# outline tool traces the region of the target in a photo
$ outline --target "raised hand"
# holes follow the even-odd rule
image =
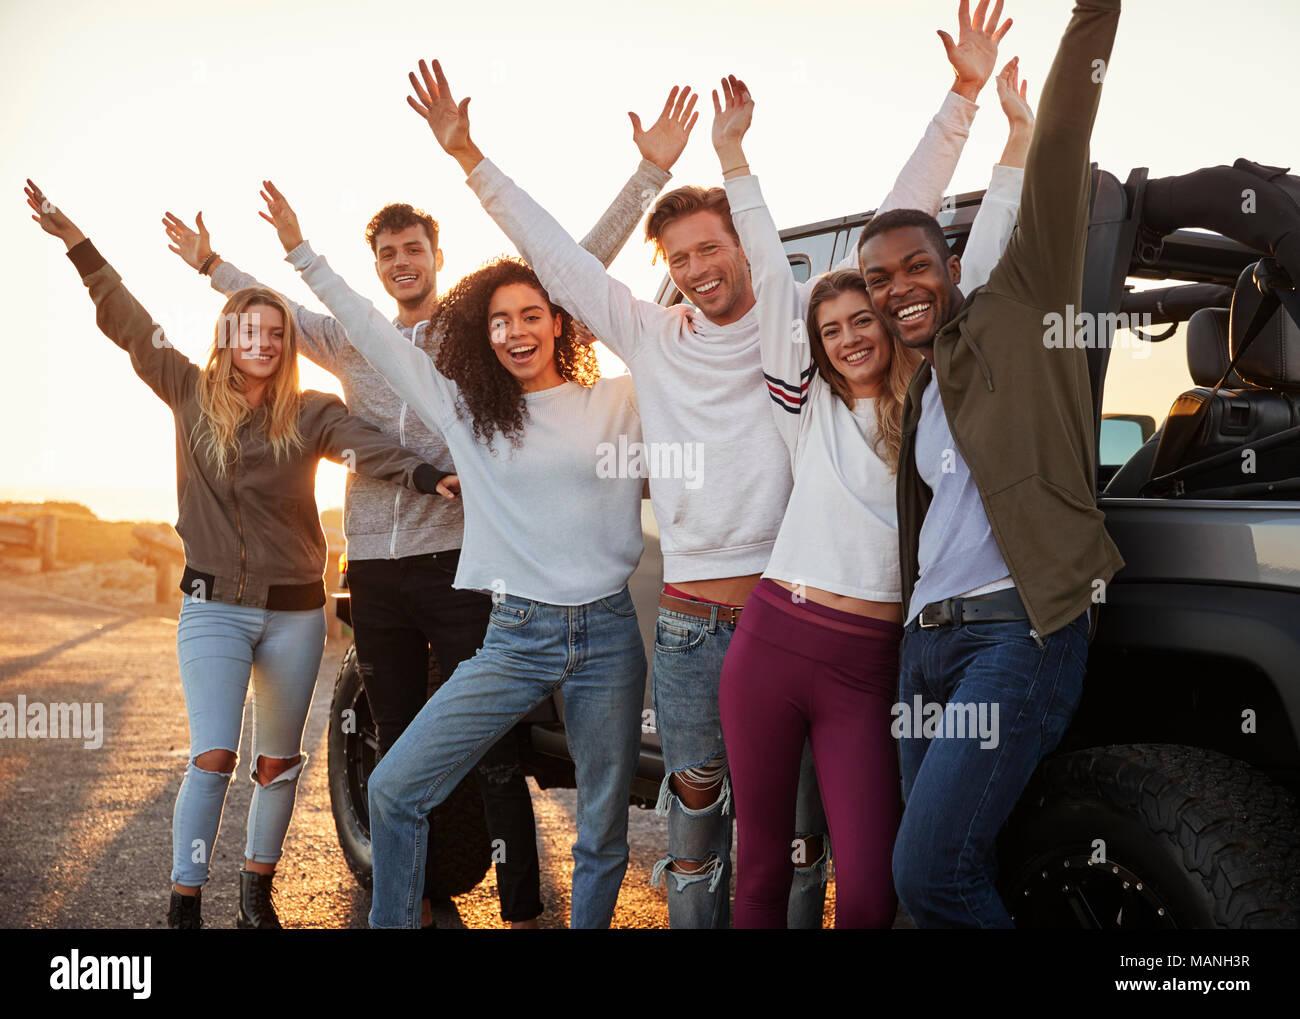
[[[1035,119],[1033,111],[1027,100],[1027,80],[1021,81],[1018,74],[1018,57],[1014,57],[998,75],[996,83],[999,101],[1013,131],[1020,130],[1032,131]]]
[[[260,216],[275,227],[279,238],[286,252],[291,252],[302,243],[303,239],[296,215],[282,194],[270,180],[263,180],[263,189],[259,193],[266,203],[268,212],[259,212]]]
[[[24,190],[28,206],[36,213],[31,218],[38,223],[45,232],[62,240],[69,250],[84,239],[84,235],[69,218],[49,201],[41,190],[29,177]]]
[[[959,30],[957,42],[944,30],[937,30],[956,75],[953,91],[973,101],[992,75],[996,62],[999,43],[1013,24],[1012,19],[1007,19],[999,28],[998,23],[1003,7],[1003,0],[997,0],[990,17],[986,21],[985,14],[990,0],[981,0],[972,19],[968,0],[961,0],[959,11]]]
[[[1018,73],[1018,57],[1011,60],[998,75],[996,86],[1001,106],[1008,119],[1010,129],[1006,146],[999,162],[1003,165],[1019,167],[1025,166],[1029,147],[1032,138],[1035,120],[1034,114],[1027,100],[1027,81],[1020,81]]]
[[[627,113],[633,125],[633,140],[643,157],[666,171],[670,170],[684,149],[690,134],[698,118],[698,113],[693,112],[698,96],[688,87],[681,88],[674,86],[670,92],[658,120],[647,130],[643,130],[639,116],[633,112]]]
[[[196,216],[197,233],[191,229],[180,218],[166,211],[162,223],[170,241],[168,249],[179,255],[191,268],[198,270],[212,254],[209,233],[204,224],[201,210]]]
[[[712,94],[715,116],[712,129],[712,140],[724,170],[724,176],[730,176],[729,170],[746,167],[741,141],[751,124],[754,103],[745,83],[732,74],[721,81],[724,102],[720,102],[718,90],[714,90]]]
[[[439,144],[447,153],[457,159],[468,174],[483,157],[470,137],[470,127],[468,114],[469,96],[458,103],[452,98],[449,84],[439,62],[435,58],[431,70],[424,60],[419,61],[420,79],[412,71],[407,75],[417,96],[407,98],[407,102],[415,112],[425,119]]]

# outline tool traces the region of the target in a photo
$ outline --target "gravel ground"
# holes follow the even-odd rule
[[[145,928],[166,926],[171,813],[188,754],[188,736],[175,656],[175,620],[127,596],[117,606],[68,596],[69,580],[13,575],[0,579],[0,703],[90,702],[103,704],[103,743],[94,750],[73,739],[3,740],[0,749],[0,928]],[[332,683],[347,642],[334,639],[327,646],[303,744],[311,759],[300,782],[297,805],[276,880],[277,907],[286,926],[309,928],[365,927],[370,898],[349,873],[338,845],[328,797],[325,734]],[[215,927],[234,926],[245,823],[252,787],[249,777],[252,706],[246,712],[239,768],[229,792],[203,905],[206,923]],[[572,790],[539,790],[532,785],[543,879],[543,927],[565,927],[568,922],[575,798]],[[666,823],[649,810],[630,807],[631,860],[614,919],[615,928],[666,928],[665,890],[648,886],[649,873],[666,843]],[[438,918],[440,926],[501,927],[492,872]],[[826,913],[827,926],[834,922],[833,880]]]

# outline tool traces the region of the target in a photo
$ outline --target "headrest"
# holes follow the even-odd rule
[[[1187,323],[1186,350],[1188,369],[1194,385],[1202,387],[1213,387],[1219,382],[1230,364],[1229,345],[1229,333],[1230,313],[1227,308],[1204,308],[1194,312]],[[1223,384],[1228,388],[1244,388],[1244,384],[1235,371]]]
[[[1237,364],[1237,373],[1247,382],[1260,387],[1279,389],[1300,389],[1300,329],[1284,308],[1278,307]],[[1239,276],[1233,298],[1230,319],[1230,351],[1234,357],[1240,349],[1255,311],[1265,299],[1253,277],[1259,262],[1245,268]]]

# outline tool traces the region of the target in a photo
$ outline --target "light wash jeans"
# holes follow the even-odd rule
[[[460,664],[426,704],[373,771],[368,787],[373,866],[373,898],[369,924],[375,928],[418,928],[427,849],[427,817],[497,740],[557,689],[563,687],[565,728],[570,752],[576,767],[577,807],[570,927],[601,928],[609,926],[628,861],[627,827],[629,795],[639,750],[646,661],[632,601],[626,587],[615,595],[581,606],[558,606],[505,595],[493,607],[483,646],[472,658]]]
[[[668,852],[652,869],[651,885],[666,884],[671,929],[717,929],[730,927],[730,891],[733,812],[718,696],[723,663],[736,625],[695,617],[660,607],[657,618],[651,676],[652,699],[666,772],[656,807],[657,814],[668,817]],[[805,744],[796,805],[795,832],[801,836],[820,836],[823,850],[816,862],[796,868],[787,909],[790,928],[815,929],[821,928],[830,856],[830,842],[809,746]],[[721,780],[714,803],[698,810],[685,806],[671,787],[671,775],[682,771],[695,780],[709,776],[708,765],[722,765]],[[674,859],[705,865],[691,874],[669,869]]]
[[[250,775],[255,784],[247,824],[245,858],[264,863],[278,862],[293,810],[298,778],[307,759],[300,744],[326,642],[325,608],[303,611],[269,610],[196,599],[185,595],[177,629],[178,659],[190,730],[189,763],[174,806],[172,883],[193,886],[205,885],[231,774],[198,769],[194,759],[211,749],[238,752],[250,675],[253,687],[253,736]],[[299,755],[300,761],[265,786],[256,783],[257,758],[289,759]]]

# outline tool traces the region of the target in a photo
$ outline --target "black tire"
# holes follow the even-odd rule
[[[362,887],[372,887],[372,861],[369,834],[366,783],[378,757],[378,742],[374,724],[357,668],[355,647],[349,646],[336,677],[331,704],[327,741],[330,802],[340,845],[349,868]]]
[[[349,868],[363,888],[372,887],[372,863],[366,785],[379,757],[376,729],[357,665],[355,647],[348,647],[334,685],[327,742],[330,800],[340,844]],[[468,892],[480,883],[491,864],[491,847],[476,779],[471,773],[433,813],[433,851],[438,855],[437,887],[424,890],[428,898],[438,900]],[[440,683],[435,666],[431,668],[430,685],[435,689]]]
[[[1165,745],[1131,745],[1092,748],[1047,759],[1035,775],[999,839],[1000,891],[1018,927],[1076,927],[1108,929],[1297,927],[1300,923],[1300,818],[1294,796],[1245,763],[1199,748]]]

